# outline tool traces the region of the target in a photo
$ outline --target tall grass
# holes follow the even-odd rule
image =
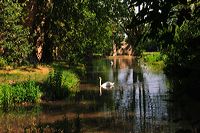
[[[43,88],[45,89],[44,92],[46,93],[46,97],[49,99],[55,100],[58,99],[62,99],[68,96],[72,96],[76,94],[79,90],[79,78],[72,72],[66,70],[60,69],[62,68],[59,68],[55,69],[50,73],[46,83],[46,87]]]
[[[12,95],[11,90],[12,92],[12,87],[11,86],[7,84],[2,84],[4,85],[0,85],[0,105],[6,108],[9,106],[13,105],[14,104],[13,101]]]
[[[17,104],[17,103],[30,102],[34,103],[39,102],[40,98],[41,98],[42,94],[40,90],[40,87],[33,81],[26,81],[28,82],[20,83],[19,83],[15,85],[5,84],[1,84],[0,87],[0,106],[7,107]]]
[[[20,83],[14,86],[12,91],[13,93],[13,98],[15,99],[13,99],[15,103],[28,102],[39,102],[40,100],[40,98],[42,94],[40,90],[39,84],[38,86],[35,81],[27,81],[29,82]]]
[[[68,71],[63,71],[62,76],[62,80],[61,84],[62,84],[61,86],[66,89],[72,94],[73,92],[73,94],[79,91],[79,83],[80,81],[76,74],[72,73],[74,72]]]

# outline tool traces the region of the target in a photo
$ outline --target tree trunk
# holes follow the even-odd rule
[[[43,59],[46,58],[51,58],[50,54],[46,54],[51,51],[49,47],[49,39],[47,34],[49,29],[46,23],[46,15],[51,7],[51,5],[52,1],[50,0],[41,1],[35,0],[30,0],[27,5],[28,16],[27,17],[26,21],[26,25],[30,27],[31,33],[33,36],[34,34],[33,44],[35,47],[34,51],[33,49],[33,54],[31,57],[32,59],[30,60],[33,60],[37,62],[46,61],[48,60],[49,62],[49,59]],[[44,56],[42,55],[45,54]],[[46,39],[48,40],[45,40]],[[48,51],[45,51],[46,50]]]

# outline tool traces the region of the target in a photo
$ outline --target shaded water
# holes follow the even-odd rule
[[[171,94],[170,85],[165,75],[160,71],[153,72],[146,66],[140,65],[131,58],[116,58],[114,59],[102,59],[91,61],[87,68],[87,72],[82,78],[82,82],[80,86],[80,92],[73,98],[57,102],[45,102],[37,106],[16,108],[14,112],[5,113],[4,111],[0,112],[0,131],[3,132],[65,132],[67,133],[72,132],[101,132],[110,133],[114,132],[121,133],[190,133],[188,132],[198,133],[200,125],[200,103],[186,98],[185,96],[183,100],[177,99]],[[99,79],[100,75],[104,81],[110,81],[115,82],[114,88],[105,90],[104,88],[102,91],[102,96],[99,95]]]

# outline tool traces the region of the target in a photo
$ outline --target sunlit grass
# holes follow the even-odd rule
[[[165,66],[164,61],[163,61],[165,57],[164,56],[159,53],[161,52],[143,52],[142,57],[140,59],[140,63],[144,64],[147,68],[153,71],[158,71],[163,70],[163,69]]]
[[[20,67],[15,69],[8,68],[10,69],[1,69],[0,72],[0,84],[3,83],[7,83],[11,84],[15,83],[22,82],[30,80],[33,80],[37,82],[42,82],[47,79],[48,75],[51,70],[51,68],[46,66],[39,66],[36,68],[28,66],[24,67]]]

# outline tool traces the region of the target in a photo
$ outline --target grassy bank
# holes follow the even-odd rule
[[[40,90],[40,86],[35,83],[37,82],[31,81],[26,81],[28,82],[17,83],[13,85],[7,84],[1,84],[0,87],[0,105],[4,107],[7,107],[21,103],[25,103],[29,102],[34,103],[39,102],[42,95],[42,92]]]
[[[142,56],[139,61],[150,69],[154,71],[158,71],[163,69],[165,65],[164,66],[164,62],[165,56],[161,55],[160,52],[144,52],[143,51]]]
[[[76,74],[69,70],[64,70],[61,68],[57,68],[55,69],[49,73],[49,75],[47,79],[43,84],[43,92],[45,92],[45,98],[52,100],[61,99],[62,99],[68,96],[72,96],[78,92],[79,90],[79,79]]]
[[[47,66],[38,66],[37,68],[29,67],[21,67],[14,69],[1,69],[0,72],[0,106],[5,107],[7,107],[12,106],[17,104],[32,103],[36,103],[41,101],[42,100],[55,100],[62,99],[75,94],[75,93],[79,91],[79,79],[77,75],[73,72],[68,69],[61,68],[55,68]]]
[[[15,68],[10,67],[6,67],[2,69],[0,69],[0,83],[5,83],[12,84],[26,81],[31,80],[33,80],[37,82],[43,82],[47,79],[49,72],[53,70],[53,68],[48,66],[38,66],[37,68],[29,66],[25,66],[21,67]]]

